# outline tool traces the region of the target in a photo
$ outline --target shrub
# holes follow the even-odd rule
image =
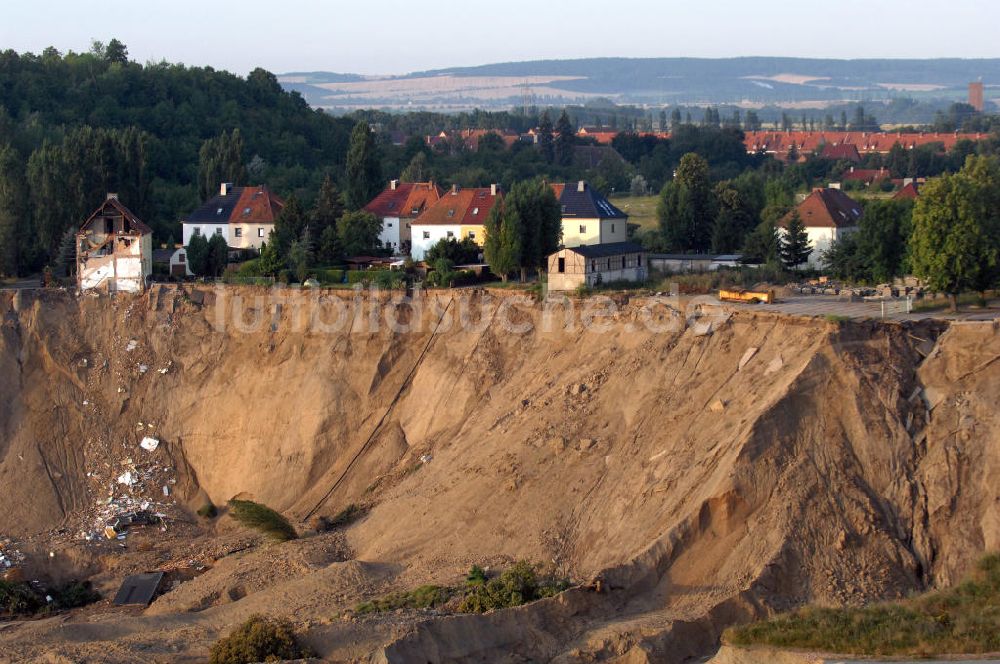
[[[294,528],[285,517],[267,506],[251,501],[232,499],[228,503],[232,517],[238,522],[247,527],[257,530],[278,541],[285,541],[297,538],[297,534]]]
[[[539,578],[534,567],[526,561],[519,561],[495,578],[486,580],[483,571],[475,566],[468,575],[465,597],[459,607],[459,611],[471,613],[481,613],[492,610],[519,606],[540,599],[556,595],[569,587],[568,582],[547,576]]]
[[[45,604],[44,598],[26,583],[11,583],[0,579],[0,611],[10,616],[31,615],[41,609]]]
[[[254,615],[212,646],[210,653],[210,664],[243,664],[255,662],[266,662],[301,659],[305,654],[297,643],[290,626],[286,623],[258,615]]]
[[[443,605],[451,598],[453,590],[444,587],[432,585],[425,585],[410,591],[393,593],[377,599],[359,604],[355,607],[355,612],[359,614],[381,613],[401,609],[419,609],[432,608]]]
[[[79,607],[96,602],[100,599],[100,594],[93,590],[90,581],[71,581],[63,585],[50,589],[48,593],[53,599],[52,605],[58,609],[67,609]]]

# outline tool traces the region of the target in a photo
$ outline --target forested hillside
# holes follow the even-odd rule
[[[199,159],[207,141],[226,133],[241,146],[247,183],[268,182],[276,191],[317,190],[325,172],[343,169],[352,122],[312,110],[298,94],[284,92],[273,75],[259,68],[245,78],[213,69],[161,63],[143,65],[129,61],[126,47],[115,39],[105,45],[96,43],[90,52],[62,54],[51,48],[38,55],[7,50],[0,55],[0,274],[31,271],[57,260],[61,241],[67,230],[78,226],[109,191],[115,191],[130,208],[153,226],[160,242],[179,237],[178,219],[196,206],[212,173],[212,158]]]

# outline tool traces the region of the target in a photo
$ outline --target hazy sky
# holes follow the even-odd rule
[[[1000,4],[993,0],[834,0],[825,3],[788,0],[576,0],[572,2],[501,0],[487,3],[456,0],[98,0],[0,0],[0,49],[39,52],[50,44],[62,51],[88,49],[91,39],[121,38],[135,61],[166,60],[245,73],[258,65],[275,72],[314,70],[377,74],[530,59],[611,56],[642,57],[772,55],[811,57],[999,57],[1000,49],[995,35],[1000,16]]]

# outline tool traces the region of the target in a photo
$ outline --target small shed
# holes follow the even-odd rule
[[[665,273],[705,272],[711,270],[714,256],[707,254],[657,254],[649,254],[649,268]]]
[[[647,254],[641,245],[631,242],[620,242],[607,244],[587,245],[561,249],[548,257],[548,288],[552,291],[561,291],[574,290],[582,286],[592,287],[604,283],[623,281],[637,282],[645,280],[648,274]]]
[[[187,251],[185,247],[180,247],[173,252],[170,257],[169,264],[170,275],[174,277],[189,277],[194,275],[188,264],[187,257]]]

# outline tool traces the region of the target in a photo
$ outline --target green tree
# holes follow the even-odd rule
[[[428,250],[425,256],[425,261],[430,264],[442,258],[451,261],[452,265],[459,264],[469,264],[478,262],[482,249],[472,238],[463,238],[460,242],[453,238],[442,238]]]
[[[352,210],[359,210],[369,203],[380,191],[382,179],[379,153],[372,130],[368,123],[362,121],[357,123],[352,131],[346,164],[347,186],[345,201],[348,208]]]
[[[382,222],[371,213],[360,211],[346,213],[338,223],[341,244],[347,256],[370,255],[379,253],[381,249],[379,238],[382,230]]]
[[[657,210],[661,232],[665,242],[671,251],[704,252],[710,249],[713,224],[716,212],[712,192],[708,162],[698,154],[688,153],[682,158],[674,179],[663,188]]]
[[[222,275],[228,263],[228,253],[229,247],[224,237],[219,234],[213,234],[209,240],[207,247],[206,268],[205,272],[206,276],[218,277]]]
[[[24,179],[24,164],[11,146],[0,146],[0,275],[13,276],[18,274],[22,248],[20,242],[28,237],[26,214],[27,191]]]
[[[265,242],[261,248],[261,254],[259,260],[259,267],[262,274],[268,276],[276,276],[284,268],[285,262],[278,250],[273,244],[269,245]]]
[[[270,237],[270,242],[283,262],[287,262],[287,254],[292,243],[300,239],[308,221],[306,214],[298,198],[293,195],[287,201],[275,219],[274,229]]]
[[[331,226],[336,227],[337,222],[344,212],[344,206],[341,194],[328,173],[323,181],[313,208],[310,214],[310,227],[316,236],[321,237],[326,228]]]
[[[197,276],[204,276],[208,274],[209,266],[209,241],[200,233],[192,235],[186,248],[186,255],[189,269]]]
[[[423,151],[418,151],[412,158],[407,166],[401,174],[400,179],[404,182],[425,182],[429,180],[429,167],[426,153]]]
[[[773,222],[765,220],[760,223],[754,231],[747,236],[742,249],[742,262],[749,264],[775,264],[779,263],[778,251],[780,243],[777,229]]]
[[[128,50],[124,43],[114,38],[107,44],[104,53],[104,58],[110,63],[115,63],[123,65],[128,64]]]
[[[540,179],[516,182],[502,201],[493,207],[485,225],[486,231],[484,255],[493,272],[503,278],[515,269],[520,269],[521,280],[525,282],[529,269],[544,269],[547,263],[547,257],[557,249],[561,240],[561,208],[552,188]]]
[[[225,182],[240,185],[246,185],[247,175],[243,160],[244,141],[238,128],[228,133],[224,132],[218,136],[204,141],[199,152],[199,169],[198,173],[199,195],[202,200],[208,199],[219,191],[220,184]]]
[[[856,244],[859,255],[859,278],[868,279],[878,283],[887,282],[895,277],[904,275],[905,261],[911,228],[913,205],[911,201],[881,200],[874,200],[865,205],[864,214],[859,223]]]
[[[785,268],[794,269],[807,262],[813,251],[803,222],[797,210],[793,211],[780,238],[779,254],[780,259]]]
[[[563,110],[555,125],[554,158],[556,164],[566,167],[572,165],[576,139],[574,130],[566,110]]]
[[[555,153],[552,121],[547,110],[541,115],[537,145],[544,161],[549,164],[553,163],[555,159]]]
[[[1000,257],[1000,223],[997,218],[1000,213],[1000,175],[996,159],[984,157],[970,157],[959,173],[929,180],[922,188],[914,209],[910,242],[910,261],[914,274],[926,282],[930,289],[949,294],[952,310],[957,309],[957,295],[971,289],[982,291],[997,285]]]

